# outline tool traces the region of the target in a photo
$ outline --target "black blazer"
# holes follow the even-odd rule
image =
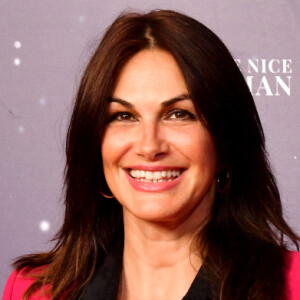
[[[81,298],[79,299],[86,300],[116,300],[118,292],[121,273],[122,269],[123,251],[123,240],[119,240],[114,246],[101,265],[98,266],[95,272],[91,281],[86,288]],[[187,293],[182,300],[211,300],[213,299],[211,290],[208,282],[205,278],[205,273],[202,267],[200,269],[194,280],[191,285]]]

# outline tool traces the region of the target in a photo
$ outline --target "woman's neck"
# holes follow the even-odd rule
[[[136,219],[128,213],[124,213],[125,232],[123,266],[120,289],[119,299],[126,300],[141,299],[145,300],[150,299],[175,299],[180,299],[185,295],[197,273],[202,263],[201,257],[191,245],[197,231],[196,228],[192,229],[184,226],[169,226],[152,222]]]

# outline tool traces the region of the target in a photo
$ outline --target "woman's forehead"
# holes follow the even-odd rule
[[[159,49],[147,49],[139,52],[132,57],[124,66],[119,73],[112,96],[114,98],[126,99],[134,101],[141,98],[148,99],[157,99],[163,101],[177,97],[180,95],[188,95],[188,91],[186,85],[183,75],[177,63],[172,55],[167,51]]]

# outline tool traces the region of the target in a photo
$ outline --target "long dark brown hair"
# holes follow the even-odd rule
[[[122,212],[120,204],[114,199],[105,199],[100,193],[107,190],[101,159],[101,143],[105,128],[108,102],[114,88],[117,77],[123,65],[134,55],[143,49],[151,49],[160,48],[169,51],[175,58],[184,76],[190,96],[202,121],[213,137],[218,155],[219,168],[230,175],[230,185],[224,193],[217,193],[212,212],[212,217],[195,240],[204,259],[203,265],[216,297],[222,300],[253,299],[257,300],[284,299],[284,258],[287,247],[284,241],[289,240],[298,247],[299,239],[287,224],[283,218],[280,196],[267,159],[263,130],[250,92],[241,73],[231,55],[221,40],[209,29],[197,21],[185,15],[170,10],[157,10],[145,14],[135,13],[125,13],[119,16],[108,29],[85,70],[78,92],[67,136],[65,182],[65,218],[62,227],[56,236],[56,245],[50,252],[21,257],[15,263],[17,269],[31,270],[39,266],[45,266],[36,277],[36,281],[27,291],[26,295],[46,284],[51,284],[52,299],[58,299],[67,291],[69,299],[78,299],[90,280],[96,267],[106,256],[116,235],[123,230]]]

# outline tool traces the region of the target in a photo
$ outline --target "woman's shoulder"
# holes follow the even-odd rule
[[[287,292],[288,300],[299,300],[300,298],[300,252],[293,251],[289,251],[288,253],[287,251],[286,262],[286,276]]]
[[[35,276],[40,272],[41,272],[41,268],[31,270],[33,271],[27,272],[23,270],[19,271],[15,270],[11,273],[6,283],[5,288],[3,294],[2,300],[20,300],[23,296],[26,291],[35,280]],[[300,252],[292,251],[288,251],[286,257],[286,266],[287,300],[300,300]],[[43,293],[40,288],[30,296],[28,300],[50,300],[51,298]]]
[[[25,272],[24,270],[19,270],[21,271],[14,270],[10,275],[6,283],[2,298],[2,300],[18,300],[22,299],[23,296],[26,291],[31,285],[35,280],[35,276],[41,271],[40,267],[39,269],[35,269],[29,272]],[[50,298],[51,297],[45,295],[42,291],[43,290],[39,289],[31,295],[28,299],[29,300],[49,300]]]

